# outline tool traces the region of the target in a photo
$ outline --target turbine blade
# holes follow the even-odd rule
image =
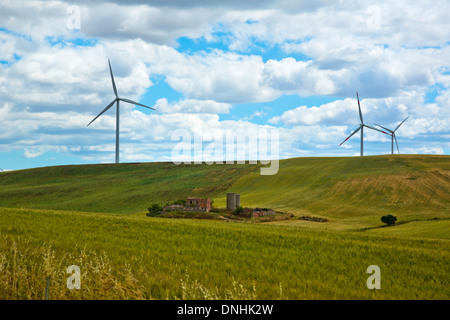
[[[118,98],[118,99],[128,103],[137,105],[150,109],[155,110],[154,108],[150,107],[147,106],[131,100],[130,99],[122,98]]]
[[[117,88],[116,87],[113,74],[109,58],[108,60],[109,66],[111,77],[113,89],[115,94],[116,98],[118,98]]]
[[[398,153],[400,153],[399,150],[398,143],[396,137],[395,133],[394,135],[393,133],[394,140],[395,140],[398,151]]]
[[[109,104],[108,105],[100,114],[99,114],[86,126],[88,126],[93,122],[105,112],[110,108],[111,108],[113,104],[118,100],[116,99],[115,99]]]
[[[394,130],[394,132],[409,118],[409,116],[403,120]]]
[[[391,136],[392,134],[386,132],[382,130],[380,130],[374,127],[364,124],[362,125],[373,130],[378,131],[387,135]]]
[[[340,145],[340,146],[345,142],[351,137],[355,134],[360,130],[362,126],[359,126],[356,130],[347,137]]]
[[[376,124],[375,125],[384,129],[392,133],[393,133],[393,131],[380,125]]]
[[[363,123],[363,119],[361,110],[360,106],[359,95],[358,97],[358,92],[356,92],[357,96],[358,103],[359,115],[360,116],[361,124]]]

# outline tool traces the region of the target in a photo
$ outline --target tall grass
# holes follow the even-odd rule
[[[46,277],[51,276],[50,299],[278,299],[282,298],[297,299],[448,299],[450,295],[448,287],[449,277],[449,241],[405,238],[371,235],[359,232],[336,232],[266,224],[252,224],[217,221],[151,218],[144,214],[127,216],[109,214],[10,209],[0,209],[1,296],[5,299],[43,299]],[[366,288],[367,266],[376,264],[381,268],[381,290],[370,290]],[[82,271],[81,290],[68,290],[66,268],[70,265],[79,265]]]
[[[49,298],[54,300],[69,299],[143,299],[147,298],[142,285],[136,279],[129,266],[119,270],[114,267],[105,253],[99,254],[92,252],[88,253],[84,250],[79,250],[75,253],[57,254],[50,245],[45,244],[40,247],[33,247],[28,244],[18,244],[14,241],[7,252],[0,252],[0,300],[10,299],[14,300],[21,299],[35,300],[44,299],[48,277],[49,281]],[[66,267],[72,264],[83,266],[81,276],[82,284],[80,289],[68,289],[67,280],[71,274],[66,273]],[[0,236],[4,248],[6,242],[12,242],[6,236]]]
[[[54,300],[76,299],[91,300],[131,300],[154,299],[149,288],[144,286],[135,276],[130,265],[126,264],[123,268],[117,269],[104,252],[100,254],[93,252],[88,253],[84,250],[77,250],[76,254],[68,253],[59,256],[48,244],[31,249],[29,245],[19,245],[14,242],[10,245],[9,252],[0,252],[0,300],[38,300],[46,298]],[[191,277],[187,269],[183,272],[178,271],[172,274],[178,276],[180,296],[175,295],[165,297],[169,299],[198,300],[216,300],[220,299],[231,300],[258,299],[255,284],[249,289],[235,279],[230,280],[231,286],[222,293],[216,288],[209,288]],[[71,273],[65,273],[65,267],[71,263],[82,267],[81,275],[82,283],[79,289],[67,287],[67,282]],[[137,271],[141,278],[148,276],[148,270],[142,268]],[[11,240],[4,236],[0,235],[3,246]],[[45,297],[45,290],[49,290],[49,297]],[[280,298],[283,298],[280,284]],[[49,279],[49,287],[47,288],[47,279]]]

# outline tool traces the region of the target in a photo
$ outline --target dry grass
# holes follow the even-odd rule
[[[329,196],[343,196],[350,193],[357,203],[358,198],[364,201],[376,201],[380,193],[385,196],[383,204],[387,206],[392,205],[442,205],[442,203],[450,203],[450,194],[448,190],[450,179],[450,172],[442,170],[435,170],[422,172],[378,175],[349,179],[337,182],[332,189]]]
[[[9,242],[9,251],[0,253],[0,300],[45,300],[45,295],[47,278],[50,279],[49,300],[74,300],[78,299],[89,300],[134,300],[153,299],[149,290],[140,283],[135,276],[129,264],[125,264],[124,268],[119,268],[111,262],[106,253],[88,252],[84,249],[78,251],[75,255],[70,253],[59,254],[50,246],[46,244],[38,248],[31,250],[29,245],[19,245],[8,238],[0,235],[2,242]],[[180,296],[166,298],[189,300],[242,300],[258,298],[255,283],[249,289],[232,277],[230,288],[223,293],[217,288],[209,288],[191,277],[187,269],[183,273],[179,272],[173,274],[174,278],[179,274],[183,275],[178,279],[180,287]],[[69,265],[82,266],[80,278],[82,279],[80,289],[69,289],[67,285],[68,278],[73,274],[64,272]],[[148,271],[140,267],[139,277],[145,278]],[[285,298],[282,294],[282,288],[280,283],[280,298]]]
[[[14,242],[10,246],[9,252],[0,252],[0,300],[17,300],[21,299],[32,300],[45,299],[46,279],[50,279],[49,299],[55,300],[76,299],[123,299],[144,299],[148,298],[144,292],[144,288],[135,278],[129,267],[117,271],[104,253],[100,254],[93,252],[88,253],[84,250],[79,250],[76,255],[68,253],[63,255],[59,254],[50,246],[46,244],[38,248],[32,249],[28,246],[20,246]],[[82,284],[80,289],[68,289],[67,280],[71,274],[65,272],[68,265],[75,265],[82,266],[81,273]],[[4,236],[2,241],[9,241]]]

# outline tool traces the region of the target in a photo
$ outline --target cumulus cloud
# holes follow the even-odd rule
[[[179,127],[194,132],[200,127],[207,128],[212,136],[224,134],[226,129],[255,131],[276,126],[280,132],[281,157],[304,155],[356,155],[357,139],[342,148],[336,147],[359,123],[355,91],[359,91],[364,119],[367,124],[377,123],[392,128],[410,114],[409,120],[397,131],[402,152],[446,153],[450,147],[447,143],[450,130],[450,78],[448,60],[450,54],[447,1],[413,3],[381,1],[374,5],[371,1],[301,2],[292,0],[260,1],[257,7],[246,1],[141,1],[79,2],[81,23],[79,31],[67,27],[69,1],[0,1],[0,92],[2,127],[0,142],[5,152],[15,149],[23,150],[24,156],[32,158],[49,151],[75,155],[94,161],[110,161],[114,152],[115,116],[113,109],[104,114],[91,128],[85,125],[114,98],[106,59],[110,59],[120,95],[137,101],[149,91],[157,97],[152,102],[159,113],[146,114],[125,104],[121,109],[121,138],[123,159],[130,161],[166,159],[172,147],[171,132]],[[275,104],[270,110],[261,108],[241,117],[239,104],[271,102],[284,95],[332,97],[334,101],[315,106],[301,103],[291,109]],[[378,133],[367,132],[368,151],[389,152],[388,139]],[[150,90],[157,77],[182,96],[174,100]],[[179,50],[177,41],[181,36],[203,44],[191,52]],[[219,114],[235,114],[240,115],[240,121],[220,120]],[[253,123],[270,116],[269,125]],[[386,143],[386,149],[375,142]],[[283,112],[278,113],[277,107],[283,107]]]
[[[190,99],[184,100],[174,103],[169,103],[166,98],[160,98],[153,107],[162,113],[212,113],[216,114],[223,113],[228,113],[232,105],[225,103],[219,103],[213,100],[200,100]]]
[[[176,90],[191,98],[204,100],[211,99],[222,102],[229,103],[242,103],[252,101],[269,101],[277,97],[279,94],[275,89],[265,85],[262,76],[262,72],[264,68],[264,64],[260,56],[251,55],[249,56],[215,50],[208,55],[202,52],[192,55],[188,55],[172,52],[170,62],[166,57],[167,64],[153,64],[153,72],[165,74],[168,84]]]

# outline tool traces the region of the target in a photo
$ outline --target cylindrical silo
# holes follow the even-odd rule
[[[227,193],[227,209],[230,210],[235,210],[236,208],[236,194],[234,193]]]
[[[239,194],[235,194],[235,201],[236,207],[239,206],[240,206],[240,195]]]

